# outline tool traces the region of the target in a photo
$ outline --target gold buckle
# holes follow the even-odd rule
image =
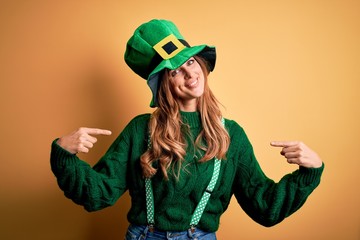
[[[172,34],[171,34],[164,38],[155,45],[153,47],[155,50],[164,60],[169,59],[173,57],[178,54],[181,50],[185,48],[185,46]],[[173,46],[171,47],[176,47],[174,50],[169,53],[164,49],[164,46],[168,44],[172,44]]]

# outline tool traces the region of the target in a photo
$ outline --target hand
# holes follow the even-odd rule
[[[90,148],[92,148],[95,143],[97,142],[97,138],[96,138],[90,135],[111,135],[111,131],[102,129],[81,127],[77,130],[69,134],[58,139],[57,144],[69,152],[73,154],[82,153],[88,153]]]
[[[304,143],[296,141],[274,141],[269,144],[274,147],[282,147],[281,154],[282,155],[286,158],[288,163],[292,164],[296,164],[307,168],[317,168],[322,166],[322,161],[318,155],[312,150],[307,146]]]

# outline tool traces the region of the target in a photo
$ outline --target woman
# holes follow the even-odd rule
[[[255,158],[252,147],[243,129],[234,121],[223,118],[217,102],[208,85],[207,76],[214,69],[216,56],[215,48],[205,45],[190,47],[172,22],[164,20],[152,20],[138,27],[126,45],[125,60],[132,70],[146,80],[153,94],[151,106],[156,108],[152,114],[145,114],[135,117],[125,128],[100,161],[92,168],[75,155],[79,152],[87,153],[97,140],[94,136],[99,134],[108,135],[112,133],[107,130],[83,128],[55,140],[52,145],[51,160],[52,169],[65,196],[82,205],[89,211],[96,211],[113,204],[128,189],[131,197],[131,207],[128,214],[129,226],[126,239],[216,239],[215,233],[218,229],[220,217],[228,206],[233,193],[239,204],[253,220],[265,226],[271,226],[277,224],[300,208],[310,194],[318,186],[324,166],[317,154],[301,142],[271,142],[272,146],[283,148],[281,154],[291,163],[299,165],[299,170],[285,176],[277,183],[266,177]]]

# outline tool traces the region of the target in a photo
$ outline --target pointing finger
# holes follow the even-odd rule
[[[96,128],[83,128],[82,130],[88,134],[91,135],[110,135],[113,133],[109,130],[102,129]]]
[[[270,145],[274,147],[289,147],[297,145],[300,142],[296,141],[273,141],[269,143],[271,144]]]

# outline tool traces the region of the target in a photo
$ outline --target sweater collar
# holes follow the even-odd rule
[[[202,126],[201,121],[200,113],[198,112],[188,112],[180,111],[180,113],[182,120],[184,123],[189,125],[191,127],[189,128],[194,128]]]

